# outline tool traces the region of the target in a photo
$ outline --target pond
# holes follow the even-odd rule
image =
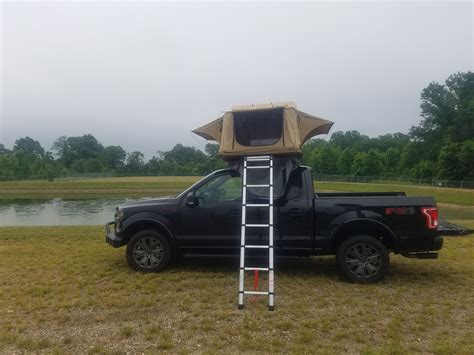
[[[114,210],[117,205],[121,203],[140,199],[122,198],[109,198],[107,199],[71,200],[56,199],[48,200],[0,200],[0,226],[44,226],[67,225],[99,225],[113,220]]]

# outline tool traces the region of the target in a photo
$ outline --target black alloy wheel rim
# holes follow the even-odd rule
[[[139,240],[133,247],[133,257],[135,261],[139,266],[143,268],[148,269],[158,266],[161,262],[163,258],[164,249],[162,244],[157,238],[153,237],[144,237]]]
[[[350,247],[347,251],[345,257],[345,263],[350,272],[354,275],[359,278],[368,278],[373,276],[377,274],[380,270],[382,266],[382,259],[381,254],[377,248],[370,244],[366,243],[359,243]]]

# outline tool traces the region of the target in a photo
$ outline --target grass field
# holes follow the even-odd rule
[[[62,198],[75,199],[109,197],[151,197],[175,194],[182,191],[193,183],[200,179],[199,177],[178,177],[174,176],[168,177],[128,177],[106,178],[72,179],[57,180],[50,182],[42,180],[8,181],[4,182],[0,182],[0,199],[22,199],[45,198]]]
[[[414,196],[431,196],[435,197],[436,201],[447,204],[467,205],[474,206],[474,189],[462,189],[444,188],[410,185],[378,184],[356,183],[321,182],[315,182],[315,189],[354,192],[367,192],[390,191],[400,191],[405,192],[409,195]]]
[[[310,260],[276,262],[276,311],[268,312],[265,298],[249,304],[242,312],[236,309],[237,291],[237,266],[234,260],[221,261],[185,260],[158,274],[144,274],[131,271],[125,262],[124,249],[113,249],[105,244],[101,227],[27,227],[21,228],[2,228],[0,238],[0,352],[9,353],[17,351],[66,353],[73,352],[105,353],[146,352],[248,352],[263,351],[304,353],[309,352],[375,352],[394,353],[415,352],[449,354],[474,352],[474,237],[447,238],[439,260],[413,260],[394,255],[390,274],[382,283],[375,285],[354,285],[340,281],[333,257],[327,257]]]

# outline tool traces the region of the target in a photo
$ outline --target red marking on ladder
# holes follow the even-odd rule
[[[254,270],[254,283],[253,285],[254,291],[258,291],[259,276],[259,272],[258,270]],[[249,300],[254,303],[257,301],[258,297],[257,295],[254,296],[249,299]]]

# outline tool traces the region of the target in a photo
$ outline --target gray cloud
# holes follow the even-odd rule
[[[1,19],[2,39],[2,97],[0,141],[10,147],[18,137],[28,135],[37,139],[48,148],[57,136],[91,133],[105,144],[121,144],[128,150],[141,150],[150,155],[156,151],[168,149],[179,142],[200,147],[206,142],[191,136],[190,130],[218,116],[221,110],[229,109],[232,105],[293,100],[304,111],[336,121],[335,130],[355,129],[371,135],[407,130],[419,121],[419,93],[430,81],[442,81],[452,72],[472,70],[472,3],[450,1],[429,3],[366,2],[266,3],[116,3],[80,2],[66,3],[3,3]]]

